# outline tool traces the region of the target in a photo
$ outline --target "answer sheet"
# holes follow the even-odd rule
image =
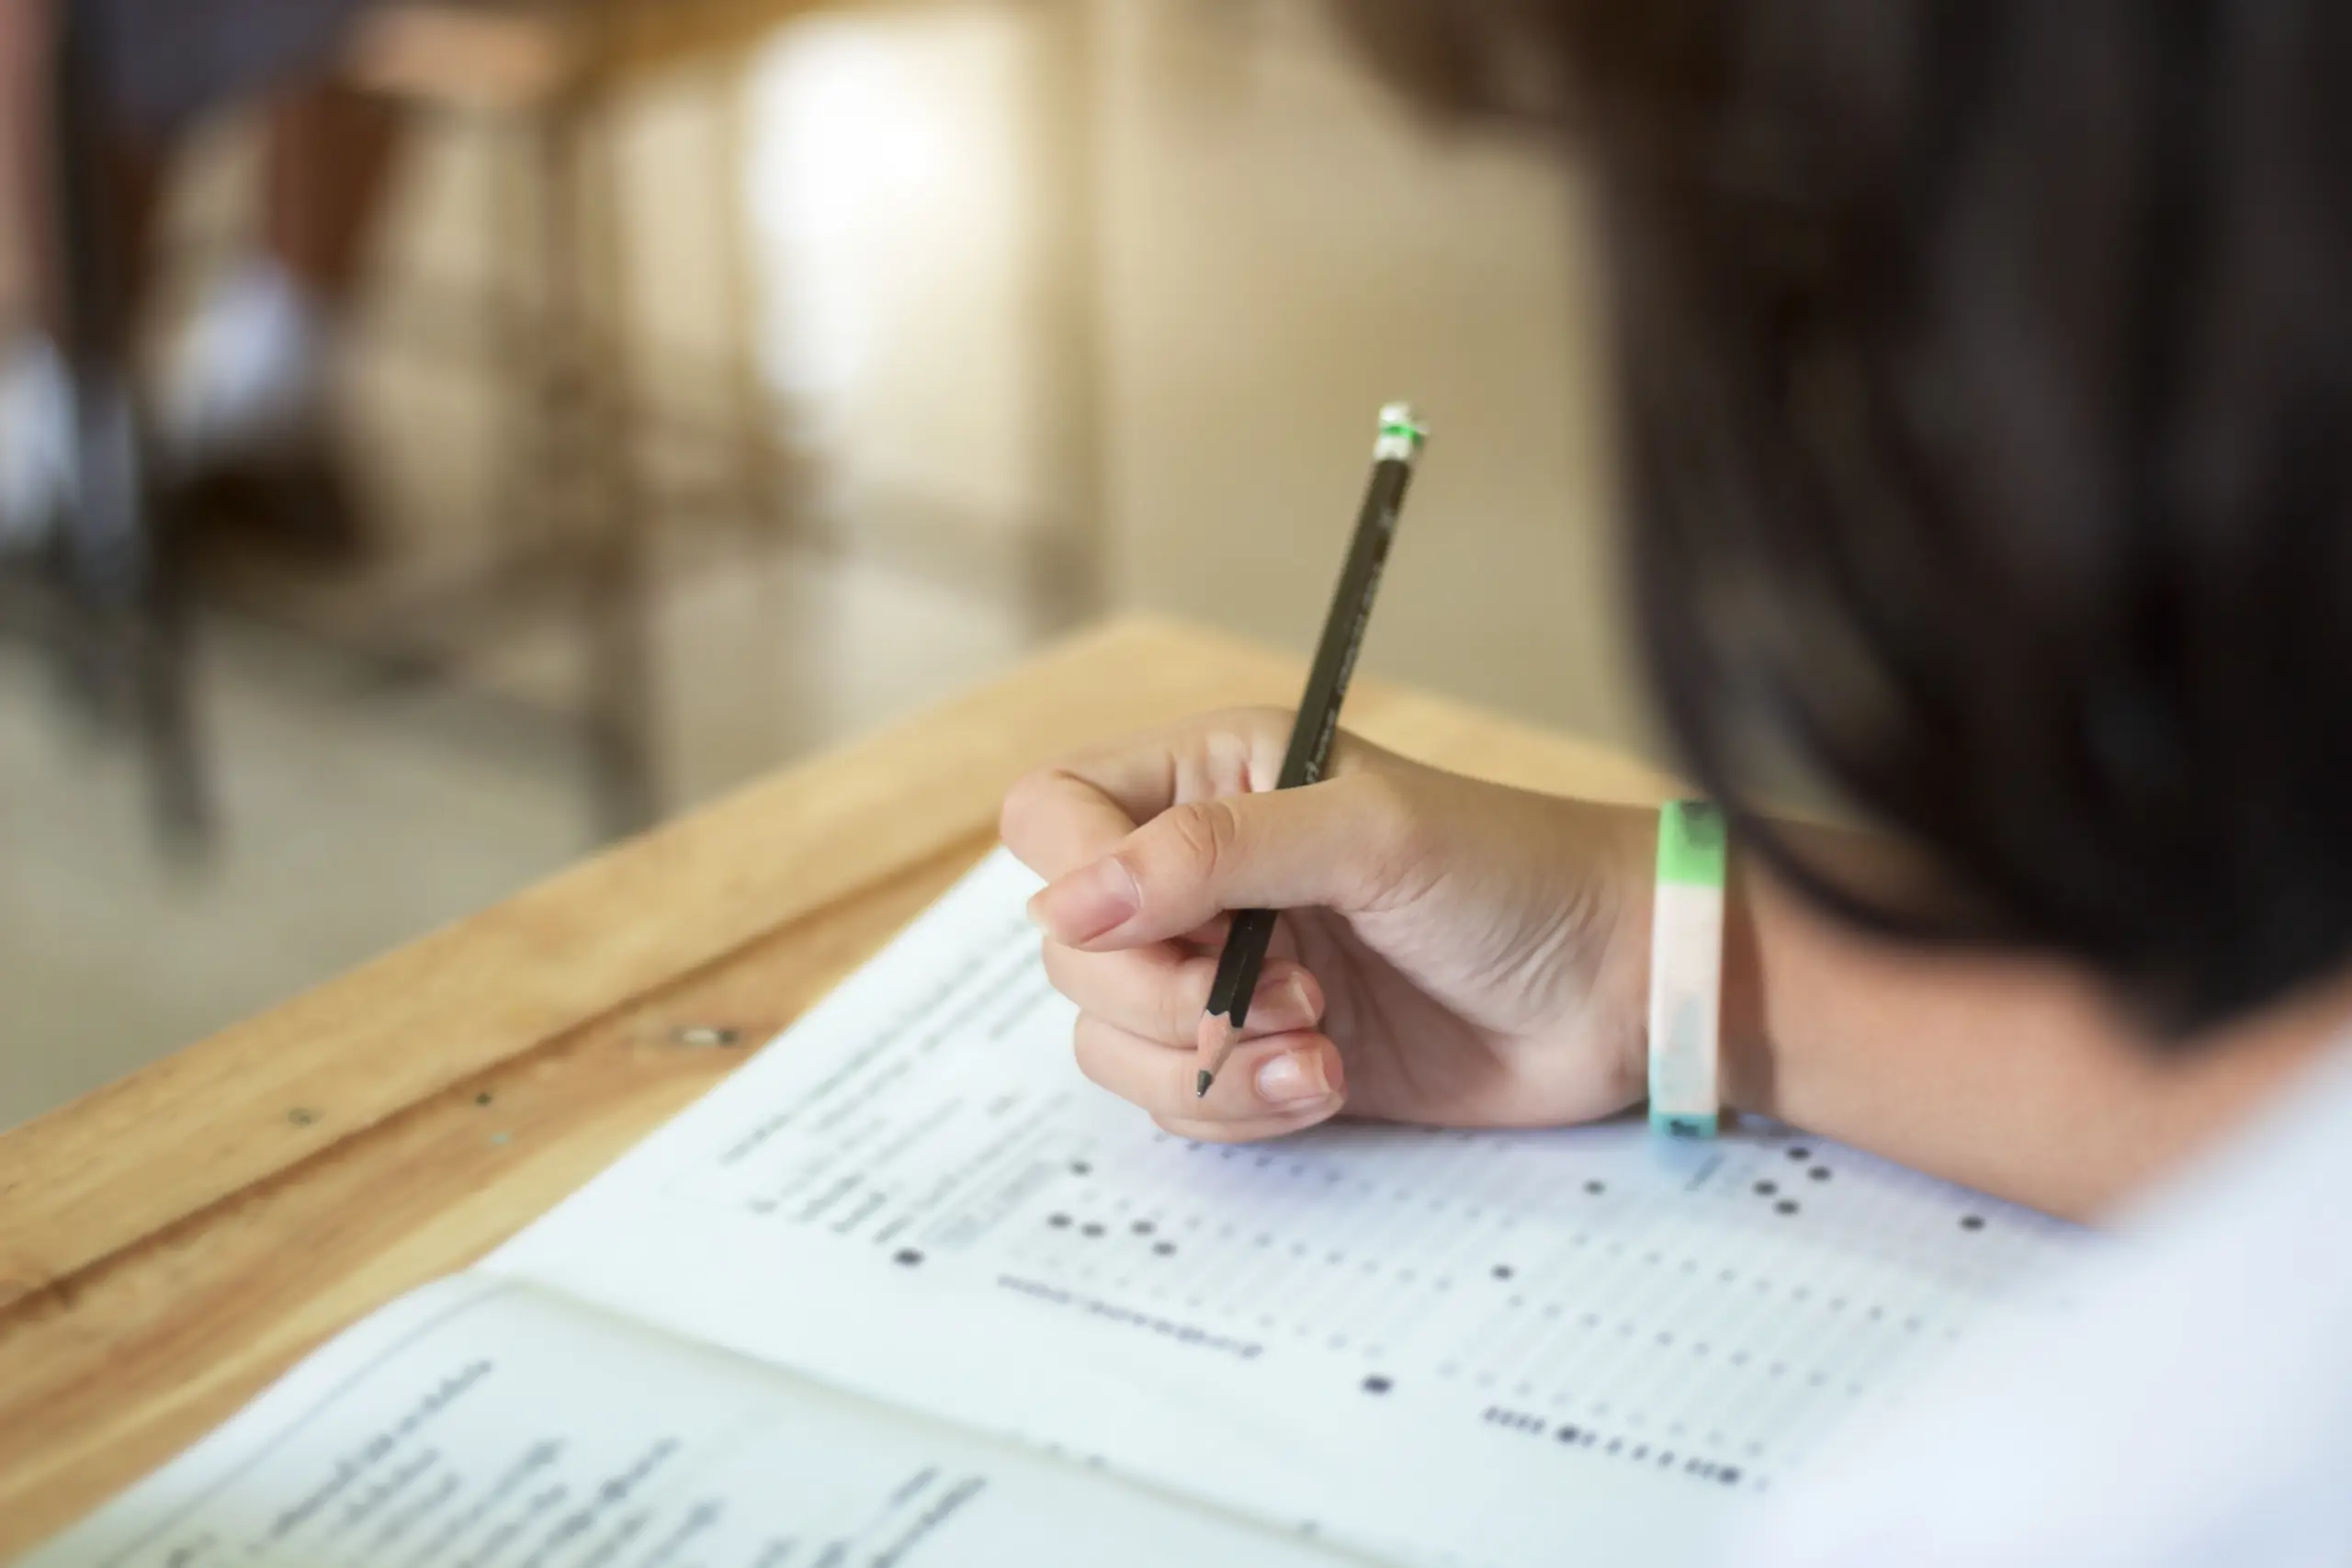
[[[986,863],[878,960],[719,1089],[486,1265],[788,1367],[830,1384],[1216,1500],[1278,1528],[1419,1563],[1554,1563],[1570,1543],[1598,1562],[1679,1562],[1747,1498],[1774,1487],[1833,1424],[1883,1404],[1911,1369],[2004,1313],[2064,1311],[2054,1292],[2024,1290],[2086,1244],[2083,1233],[1822,1142],[1772,1130],[1666,1145],[1637,1123],[1512,1135],[1342,1125],[1269,1146],[1221,1148],[1172,1138],[1080,1077],[1069,1055],[1070,1008],[1049,990],[1023,908],[1035,879],[1002,854]]]
[[[206,1568],[217,1564],[356,1568],[832,1568],[1000,1563],[1038,1568],[1194,1568],[1212,1562],[1261,1568],[1330,1568],[1333,1553],[1058,1465],[831,1395],[738,1358],[666,1339],[524,1288],[463,1276],[413,1294],[333,1343],[196,1450],[26,1561],[25,1568]]]

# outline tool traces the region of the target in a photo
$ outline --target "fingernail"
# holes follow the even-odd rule
[[[1317,1021],[1305,980],[1294,972],[1276,980],[1262,983],[1253,999],[1249,1018],[1254,1032],[1273,1033],[1312,1028]]]
[[[1289,1054],[1271,1058],[1260,1066],[1255,1081],[1260,1099],[1271,1104],[1289,1108],[1326,1099],[1332,1091],[1321,1051]]]
[[[1115,855],[1072,873],[1045,888],[1030,901],[1029,918],[1059,942],[1079,946],[1106,934],[1132,918],[1140,908],[1140,892],[1133,876]]]

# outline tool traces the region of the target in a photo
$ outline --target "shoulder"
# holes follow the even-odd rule
[[[1745,1562],[1826,1568],[1891,1562],[2093,1565],[2330,1562],[2352,1535],[2352,1491],[2340,1470],[2352,1437],[2352,1048],[2340,1051],[2258,1124],[2118,1227],[2120,1235],[2064,1287],[2053,1309],[1991,1334],[1936,1372],[1890,1421],[1851,1434],[1806,1472],[1741,1555]]]

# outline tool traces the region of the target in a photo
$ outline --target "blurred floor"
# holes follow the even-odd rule
[[[225,813],[223,841],[209,864],[174,868],[148,838],[132,753],[90,735],[51,693],[49,668],[18,648],[0,647],[0,1125],[12,1125],[552,872],[593,848],[582,770],[559,726],[517,720],[514,704],[465,689],[354,696],[353,678],[307,644],[247,622],[217,619],[207,628],[205,699]],[[992,675],[1018,659],[1026,640],[1021,617],[1003,606],[867,565],[803,558],[755,562],[707,560],[672,581],[660,615],[666,716],[660,761],[673,807],[709,798],[751,776]]]

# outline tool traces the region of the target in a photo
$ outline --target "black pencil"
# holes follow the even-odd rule
[[[1368,491],[1294,727],[1277,789],[1298,788],[1319,781],[1329,762],[1340,710],[1361,648],[1396,526],[1426,434],[1407,404],[1384,408]],[[1229,1057],[1246,1018],[1279,913],[1272,910],[1249,910],[1234,915],[1203,1022],[1197,1049],[1206,1064],[1197,1075],[1196,1096],[1204,1099]]]

